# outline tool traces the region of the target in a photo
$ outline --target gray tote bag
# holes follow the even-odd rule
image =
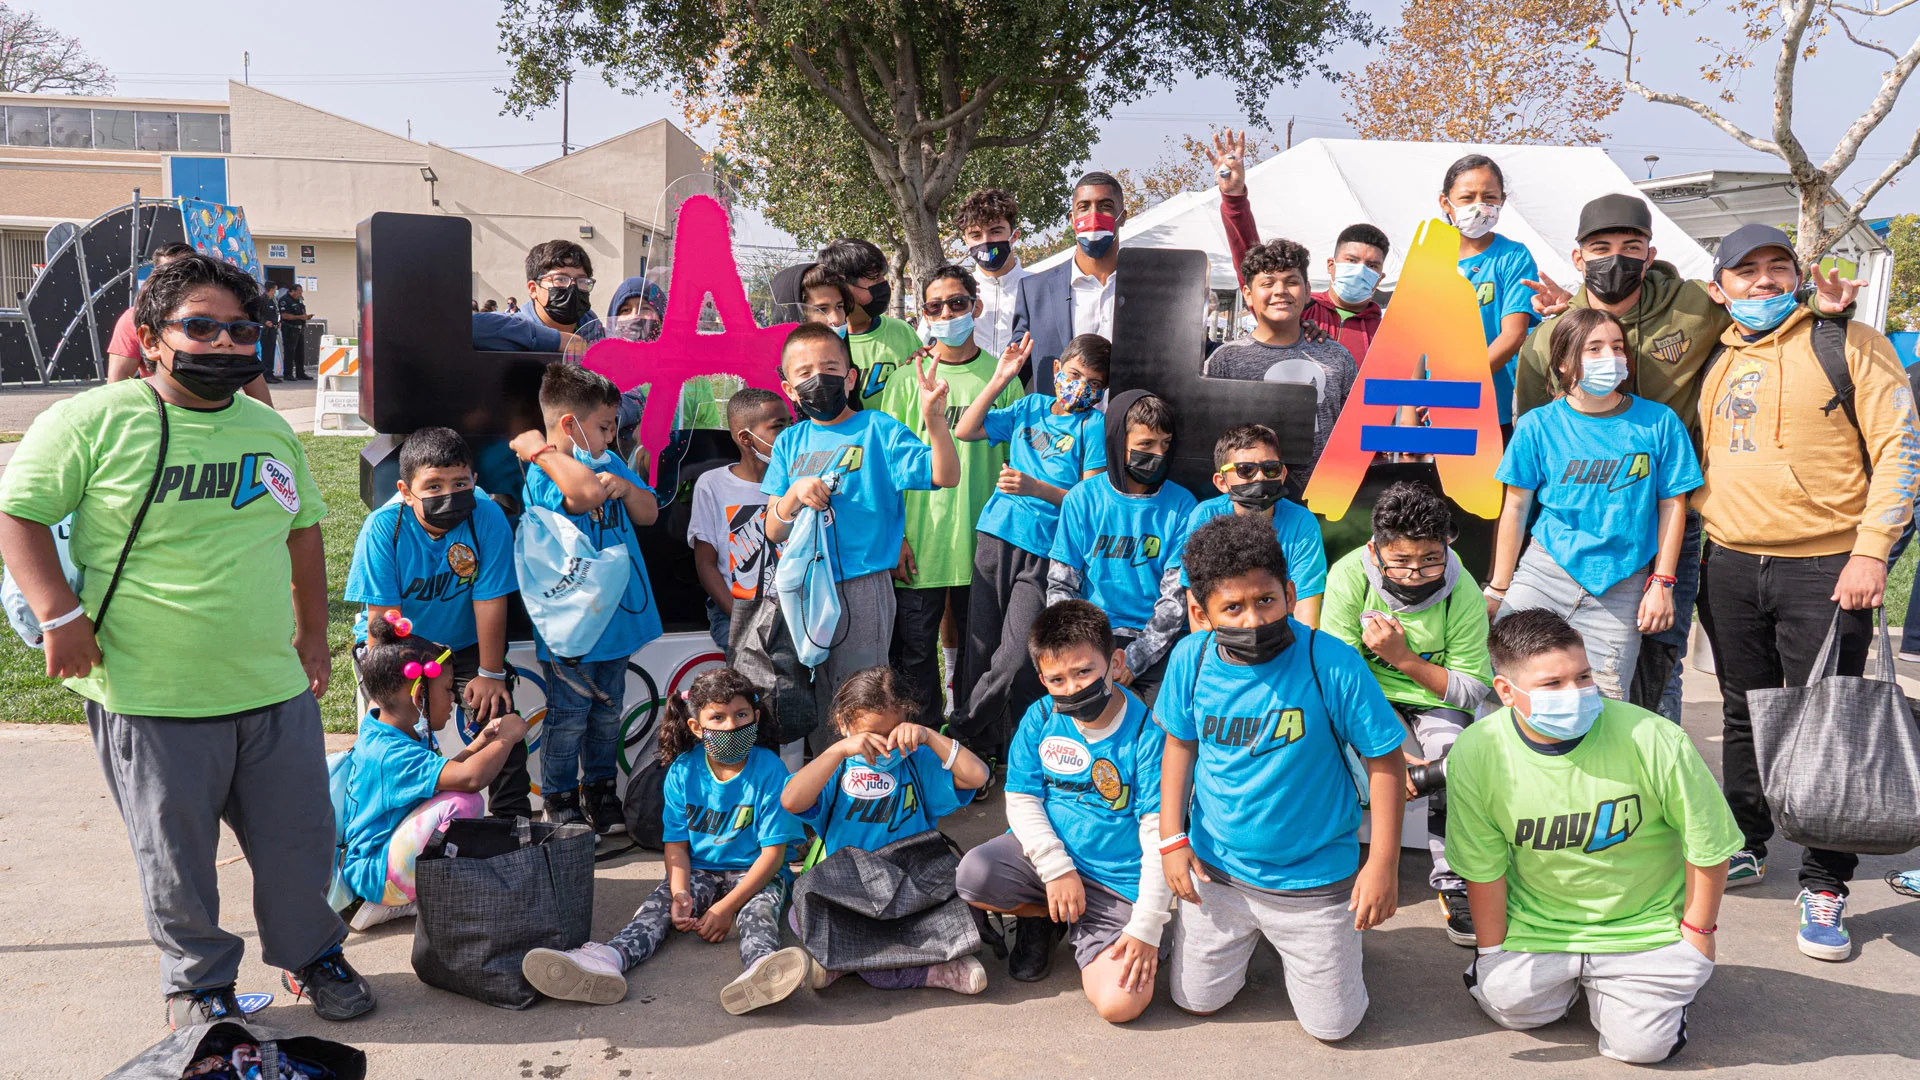
[[[1920,730],[1910,703],[1895,680],[1892,649],[1883,610],[1877,613],[1877,651],[1861,677],[1837,675],[1838,610],[1805,686],[1750,691],[1748,697],[1762,787],[1782,836],[1808,847],[1863,854],[1898,854],[1920,846]]]

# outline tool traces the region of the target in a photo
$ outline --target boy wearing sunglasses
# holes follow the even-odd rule
[[[1402,481],[1389,486],[1377,497],[1371,519],[1372,541],[1342,558],[1329,570],[1322,626],[1360,652],[1385,696],[1420,745],[1422,758],[1409,758],[1409,764],[1424,765],[1444,759],[1491,689],[1493,675],[1488,652],[1488,617],[1474,581],[1448,546],[1457,534],[1447,501],[1426,484]],[[1471,947],[1476,943],[1465,883],[1448,865],[1445,846],[1446,808],[1443,793],[1435,793],[1428,806],[1428,844],[1433,863],[1428,883],[1438,892],[1445,911],[1447,936],[1457,945]],[[1409,799],[1427,794],[1409,785]]]
[[[1310,627],[1319,627],[1322,595],[1326,587],[1327,563],[1318,520],[1301,505],[1286,500],[1288,468],[1279,458],[1278,436],[1266,425],[1252,424],[1233,427],[1215,442],[1213,486],[1222,494],[1195,507],[1175,540],[1160,580],[1160,594],[1146,628],[1126,649],[1127,680],[1159,663],[1188,628],[1188,581],[1183,560],[1187,539],[1205,522],[1231,513],[1270,522],[1290,567],[1295,596],[1290,615]]]
[[[326,574],[319,524],[327,509],[287,421],[239,392],[262,374],[259,322],[249,317],[261,294],[255,279],[226,263],[195,254],[156,269],[136,301],[141,348],[158,372],[89,390],[50,408],[34,421],[0,481],[0,553],[45,632],[46,673],[81,695],[110,792],[123,816],[137,863],[148,929],[161,954],[169,1021],[176,1027],[239,1016],[233,990],[245,942],[220,926],[215,851],[223,815],[237,834],[257,882],[272,882],[252,897],[263,960],[290,971],[320,1017],[339,1021],[373,1008],[373,993],[339,953],[347,929],[326,902],[335,846],[318,702],[331,675]],[[70,558],[86,575],[78,597],[63,574],[49,526],[72,514]]]
[[[1004,443],[956,442],[961,478],[956,487],[905,491],[905,536],[894,572],[896,615],[889,661],[909,678],[922,717],[943,716],[940,642],[943,622],[950,611],[954,641],[963,640],[975,553],[975,526],[1009,457]],[[924,286],[921,313],[934,342],[930,347],[940,377],[950,385],[946,412],[951,426],[978,399],[986,395],[995,409],[1008,407],[1024,395],[1016,380],[992,393],[988,390],[998,360],[975,343],[976,320],[982,311],[977,282],[969,271],[951,264],[935,271]],[[931,439],[923,415],[919,381],[911,378],[891,378],[879,399],[879,410],[901,421],[922,443]],[[948,658],[949,681],[955,664]]]

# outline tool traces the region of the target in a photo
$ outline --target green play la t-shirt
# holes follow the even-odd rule
[[[285,420],[270,408],[241,393],[224,408],[204,412],[167,405],[169,437],[161,483],[137,538],[99,636],[104,662],[85,677],[65,680],[67,687],[119,714],[180,718],[216,717],[272,706],[302,694],[308,682],[291,641],[294,627],[288,533],[318,523],[327,512],[298,440]],[[34,421],[0,479],[0,512],[49,525],[73,514],[70,555],[84,574],[82,602],[95,614],[153,476],[161,429],[153,393],[142,379],[99,387],[54,405]]]
[[[917,332],[905,321],[889,316],[883,316],[873,322],[866,334],[849,334],[847,338],[852,364],[862,372],[861,399],[864,407],[872,407],[896,381],[913,382],[912,355],[924,345]]]
[[[1507,951],[1617,953],[1654,949],[1677,941],[1684,898],[1684,862],[1706,867],[1721,863],[1741,848],[1743,839],[1717,783],[1682,728],[1659,716],[1620,701],[1607,700],[1593,727],[1571,751],[1553,756],[1530,747],[1516,726],[1511,708],[1500,709],[1467,727],[1449,753],[1446,853],[1453,870],[1468,881],[1486,883],[1505,877],[1508,888]]]
[[[985,440],[955,442],[962,476],[956,487],[905,493],[906,538],[914,553],[917,572],[912,582],[902,587],[927,588],[970,585],[972,578],[978,518],[995,490],[1000,470],[1008,459],[1008,446]],[[986,390],[998,361],[983,349],[968,364],[939,364],[937,375],[950,383],[947,410],[949,425],[956,425],[961,414]],[[917,378],[909,368],[897,374],[879,400],[879,410],[903,422],[923,443],[928,439]],[[1015,379],[995,399],[994,408],[1005,408],[1025,394]]]
[[[1361,654],[1389,702],[1417,709],[1432,709],[1446,704],[1437,696],[1365,647],[1362,632],[1362,613],[1372,610],[1392,614],[1403,628],[1409,649],[1429,662],[1491,685],[1492,675],[1487,643],[1489,625],[1483,596],[1471,575],[1461,568],[1449,595],[1416,612],[1396,611],[1369,580],[1366,567],[1367,549],[1363,544],[1338,560],[1327,573],[1320,624],[1323,630],[1343,640]]]

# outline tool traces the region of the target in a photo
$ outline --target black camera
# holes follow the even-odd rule
[[[1446,758],[1442,757],[1424,764],[1414,764],[1407,767],[1409,779],[1415,793],[1415,798],[1434,795],[1444,791],[1446,784]]]

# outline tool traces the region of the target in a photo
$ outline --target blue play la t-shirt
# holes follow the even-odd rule
[[[1055,397],[1032,393],[1009,406],[989,411],[983,425],[988,441],[1009,445],[1009,465],[1020,472],[1065,490],[1075,487],[1087,471],[1106,469],[1105,417],[1097,408],[1061,415],[1053,412]],[[1014,495],[995,490],[982,512],[976,529],[1043,558],[1051,551],[1060,509],[1041,497]]]
[[[1533,291],[1522,282],[1538,279],[1538,269],[1534,258],[1523,244],[1495,232],[1491,245],[1482,253],[1458,261],[1460,272],[1474,285],[1486,340],[1489,345],[1499,336],[1502,322],[1506,316],[1517,313],[1527,313],[1530,327],[1539,321],[1532,308]],[[1517,360],[1511,360],[1492,375],[1499,423],[1505,425],[1513,422],[1513,394]]]
[[[523,504],[550,509],[568,518],[599,549],[624,544],[632,567],[622,601],[596,645],[580,660],[593,661],[626,658],[662,634],[662,623],[633,523],[620,499],[609,498],[587,514],[570,514],[565,510],[563,493],[543,469],[531,465],[526,471]],[[653,489],[614,455],[608,465],[588,465],[597,473],[612,473],[637,488],[652,493]],[[536,633],[536,655],[543,661],[551,659],[551,653]]]
[[[1296,642],[1264,665],[1233,664],[1218,654],[1213,633],[1191,634],[1176,646],[1153,711],[1157,723],[1173,738],[1198,742],[1188,831],[1198,859],[1257,889],[1303,890],[1341,881],[1358,870],[1359,798],[1342,742],[1363,757],[1379,757],[1400,746],[1406,733],[1360,655],[1347,644],[1290,619]]]
[[[505,597],[517,590],[512,533],[504,512],[491,500],[477,492],[473,516],[437,539],[431,537],[399,494],[366,516],[356,542],[343,598],[356,605],[398,606],[418,635],[458,651],[478,643],[473,603]],[[363,606],[354,621],[355,643],[366,641],[366,612]]]
[[[447,760],[411,735],[379,720],[375,709],[363,718],[350,753],[347,804],[343,814],[346,824],[343,879],[358,897],[378,903],[384,896],[388,870],[387,847],[397,826],[419,804],[437,793],[439,776]]]
[[[705,751],[697,746],[674,760],[664,778],[663,842],[688,844],[694,869],[721,871],[749,869],[765,847],[782,846],[804,838],[799,821],[781,806],[780,795],[790,775],[776,754],[762,746],[751,748],[739,773],[724,783],[714,776]]]
[[[1504,484],[1534,491],[1539,513],[1532,532],[1553,558],[1584,590],[1597,596],[1648,565],[1658,551],[1658,501],[1687,493],[1703,485],[1703,476],[1685,426],[1668,406],[1631,396],[1626,410],[1608,417],[1583,415],[1562,398],[1522,415],[1495,476]]]
[[[1107,736],[1091,743],[1074,720],[1055,711],[1048,696],[1030,705],[1014,737],[1006,777],[1006,791],[1041,798],[1049,821],[1080,873],[1132,902],[1137,900],[1142,857],[1138,819],[1159,810],[1161,763],[1164,741],[1162,730],[1149,721],[1147,707],[1126,688],[1115,688],[1125,701],[1125,709]]]
[[[846,847],[873,851],[895,841],[936,828],[938,820],[963,805],[950,772],[943,768],[941,759],[923,745],[909,755],[889,754],[876,766],[860,756],[842,762],[811,807],[797,815],[822,838],[825,856]]]
[[[867,409],[831,426],[807,421],[786,428],[776,440],[761,490],[772,499],[783,496],[795,480],[839,474],[839,485],[831,500],[834,521],[823,539],[833,556],[837,582],[893,569],[899,562],[905,530],[904,493],[909,490],[932,490],[931,449],[899,421],[875,409]]]
[[[1117,490],[1109,478],[1093,478],[1070,489],[1060,508],[1060,519],[1048,557],[1080,573],[1084,598],[1106,612],[1115,630],[1138,630],[1146,626],[1159,593],[1161,576],[1196,504],[1187,489],[1169,480],[1153,495],[1128,495]]]
[[[1289,578],[1294,583],[1296,599],[1306,599],[1324,594],[1328,565],[1318,519],[1303,506],[1283,499],[1274,505],[1273,522],[1276,535],[1286,559]],[[1181,586],[1189,585],[1183,564],[1185,547],[1193,532],[1214,518],[1235,512],[1230,497],[1221,495],[1198,504],[1189,516],[1171,556],[1173,564],[1182,565]]]

